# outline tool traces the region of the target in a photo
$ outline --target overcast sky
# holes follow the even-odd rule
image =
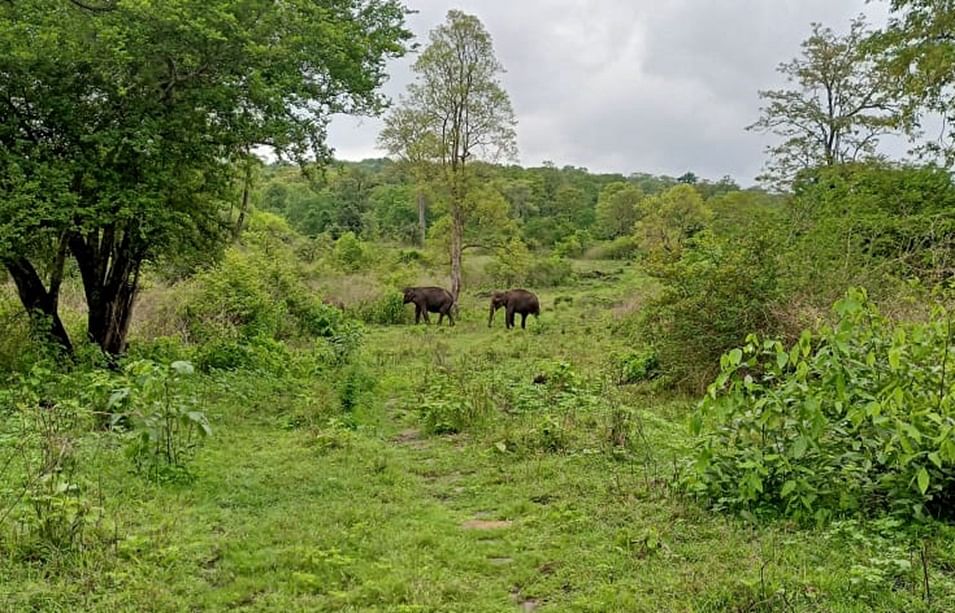
[[[864,12],[877,25],[883,25],[887,11],[883,2],[867,3],[863,0],[457,0],[407,0],[408,7],[419,12],[409,17],[409,25],[424,45],[429,30],[444,20],[447,10],[455,7],[478,16],[493,37],[497,55],[508,71],[503,77],[517,116],[520,160],[523,165],[538,165],[547,159],[561,166],[569,164],[600,172],[647,172],[677,176],[689,170],[701,176],[715,179],[728,174],[748,185],[762,165],[768,137],[743,130],[759,116],[757,90],[781,85],[775,66],[795,56],[815,20],[843,32],[852,18]],[[340,117],[333,121],[328,138],[339,159],[355,160],[385,155],[375,147],[380,119]],[[385,92],[395,99],[412,78],[412,56],[391,63]]]

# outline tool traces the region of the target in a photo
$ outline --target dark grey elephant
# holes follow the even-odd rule
[[[454,300],[451,294],[445,289],[438,287],[410,287],[404,289],[404,304],[413,303],[415,307],[415,324],[419,323],[422,315],[426,323],[430,323],[428,312],[441,314],[437,323],[440,325],[444,317],[448,318],[450,327],[454,325],[452,311]]]
[[[491,299],[488,327],[492,325],[493,317],[499,308],[504,307],[506,312],[506,327],[509,329],[514,327],[514,317],[515,313],[522,315],[521,324],[522,329],[526,328],[526,317],[531,314],[540,317],[540,303],[538,297],[532,292],[522,289],[514,289],[503,292],[493,292]]]

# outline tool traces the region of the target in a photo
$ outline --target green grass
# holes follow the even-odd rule
[[[798,611],[951,610],[955,605],[953,539],[943,534],[931,542],[932,605],[923,602],[920,565],[900,574],[880,571],[888,559],[915,555],[876,527],[845,526],[814,531],[780,523],[755,525],[708,509],[679,495],[674,477],[690,443],[683,420],[693,401],[659,392],[651,385],[618,388],[605,380],[613,356],[629,349],[626,338],[612,333],[616,308],[653,289],[637,270],[628,268],[611,280],[588,278],[576,286],[541,293],[545,311],[524,330],[505,331],[502,317],[488,331],[484,300],[465,296],[458,327],[393,326],[371,329],[359,360],[371,383],[351,416],[337,415],[333,380],[278,380],[241,373],[210,378],[204,397],[216,431],[195,460],[197,479],[188,484],[154,486],[131,474],[120,447],[103,435],[84,440],[87,475],[101,483],[108,521],[83,551],[30,561],[13,549],[0,556],[0,610],[179,611],[183,610],[396,611]],[[455,435],[425,435],[424,406],[434,404],[427,387],[442,377],[465,386],[469,395],[481,395]],[[515,389],[531,398],[553,398],[553,404],[511,406],[499,400]],[[560,373],[562,362],[574,374],[571,384],[533,384],[539,373]],[[586,263],[590,270],[618,271],[620,263]],[[555,309],[556,296],[572,297]]]

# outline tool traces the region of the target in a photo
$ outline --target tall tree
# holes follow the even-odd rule
[[[610,239],[633,233],[634,225],[640,217],[640,205],[644,198],[644,194],[637,186],[627,182],[614,182],[605,186],[599,195],[596,207],[596,230],[601,237]]]
[[[859,18],[852,22],[848,34],[841,36],[819,24],[813,24],[811,36],[803,42],[801,56],[779,66],[778,70],[793,87],[788,89],[762,91],[758,94],[764,102],[759,120],[747,129],[770,133],[782,139],[781,143],[766,148],[770,157],[761,180],[775,188],[787,188],[800,170],[818,166],[829,166],[876,156],[879,138],[899,128],[900,106],[897,83],[870,52],[866,42],[871,35],[863,19]]]
[[[409,166],[417,184],[416,197],[418,216],[418,239],[420,246],[425,244],[427,229],[427,178],[430,174],[429,169],[441,147],[436,141],[436,135],[431,131],[428,118],[422,115],[420,110],[407,107],[394,109],[385,119],[385,126],[379,136],[379,144],[391,154],[396,156],[403,162]]]
[[[891,0],[892,17],[886,30],[874,37],[875,46],[886,52],[883,62],[889,73],[903,84],[906,100],[906,116],[912,123],[913,130],[919,127],[926,115],[943,118],[941,131],[936,138],[929,139],[925,146],[930,153],[940,155],[948,165],[955,163],[955,5],[951,1],[929,0]]]
[[[428,44],[413,66],[416,78],[389,119],[389,125],[394,125],[400,116],[410,118],[416,123],[415,131],[433,143],[434,147],[423,147],[441,169],[440,176],[447,195],[450,221],[450,238],[451,292],[456,300],[461,290],[463,240],[470,209],[468,163],[475,159],[495,160],[516,158],[516,122],[510,100],[501,82],[503,67],[495,55],[491,37],[477,17],[455,10],[450,10],[445,22],[431,31]],[[400,153],[400,149],[388,147],[392,153]]]
[[[256,145],[270,145],[280,156],[302,160],[310,155],[326,158],[325,131],[332,113],[375,113],[384,105],[378,89],[384,78],[384,59],[403,54],[409,34],[403,27],[406,10],[398,0],[289,0],[279,3],[268,0],[150,0],[92,3],[57,0],[18,0],[0,3],[0,219],[0,261],[11,274],[25,308],[68,350],[71,342],[59,320],[57,297],[67,258],[74,258],[86,293],[89,338],[111,355],[123,352],[143,263],[190,253],[203,258],[228,236],[227,207],[234,188],[234,162]]]

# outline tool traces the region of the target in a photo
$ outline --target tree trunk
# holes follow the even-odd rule
[[[61,258],[58,253],[56,266],[60,267],[53,271],[50,291],[46,289],[34,266],[26,258],[20,257],[4,259],[3,263],[15,283],[21,302],[37,328],[43,331],[69,355],[73,355],[73,346],[58,314],[58,301],[59,281],[62,277],[62,268],[65,258]],[[61,246],[60,253],[66,253]]]
[[[463,221],[461,218],[461,210],[457,207],[452,208],[452,220],[450,253],[451,259],[451,293],[455,302],[457,303],[462,285],[462,262],[463,240]]]
[[[245,220],[248,212],[252,179],[252,163],[250,159],[246,159],[246,163],[241,205],[235,227],[233,231],[233,239],[238,240],[244,228]]]
[[[423,190],[419,189],[417,193],[418,220],[419,240],[420,246],[424,247],[426,239],[426,209],[427,203],[425,194]]]
[[[106,228],[99,234],[83,237],[75,235],[70,238],[70,247],[76,259],[81,274],[88,307],[88,337],[108,355],[115,356],[124,352],[135,299],[138,288],[139,275],[142,259],[133,247],[134,228],[126,228],[118,238],[114,228]]]

